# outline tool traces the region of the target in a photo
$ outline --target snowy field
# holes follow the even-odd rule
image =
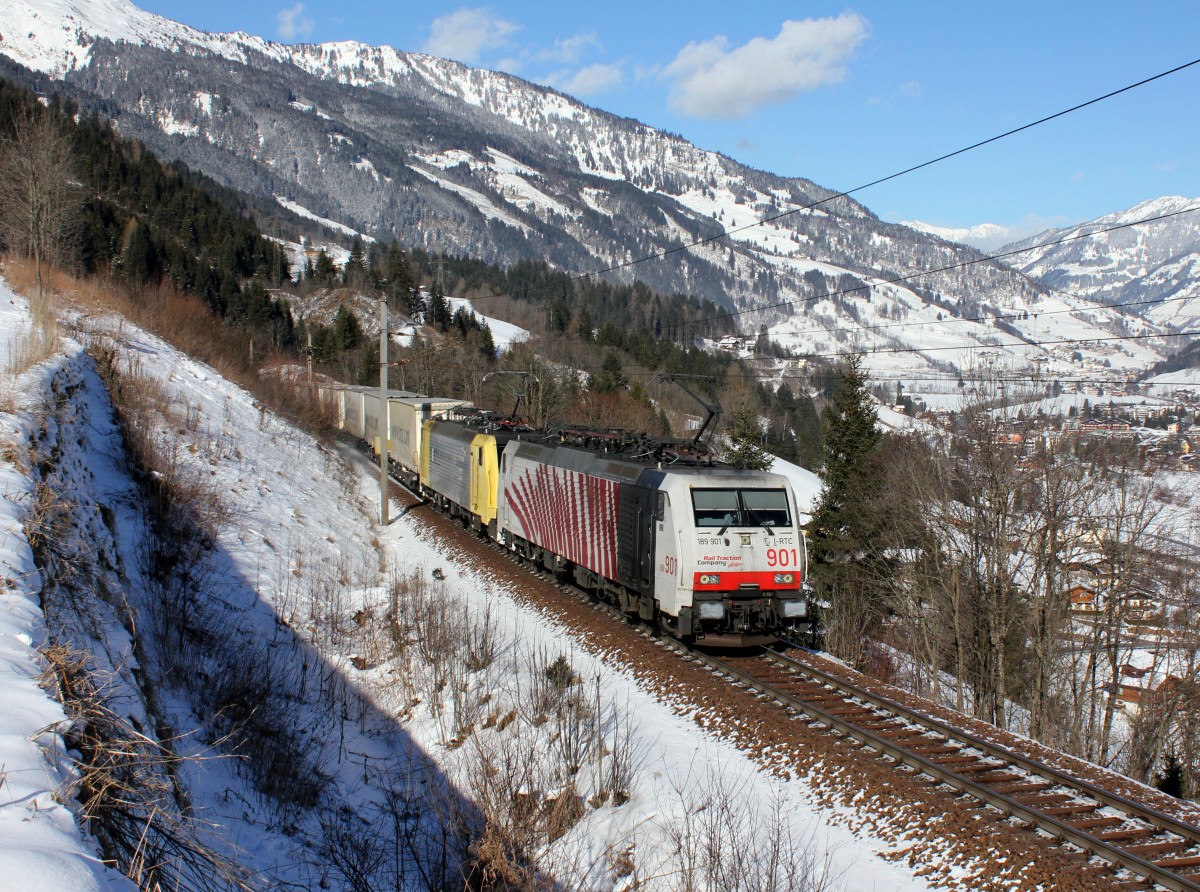
[[[518,602],[502,584],[459,567],[457,555],[393,505],[397,519],[384,530],[374,523],[376,471],[355,453],[334,452],[273,416],[245,392],[127,322],[91,320],[86,324],[117,339],[139,373],[160,383],[176,413],[162,433],[176,443],[183,467],[220,499],[222,519],[207,569],[232,639],[305,664],[298,678],[343,684],[343,720],[314,710],[304,721],[313,730],[313,755],[329,779],[316,808],[283,822],[267,808],[237,764],[211,756],[205,722],[184,695],[171,691],[163,704],[187,751],[209,756],[184,771],[196,814],[212,825],[219,844],[272,882],[311,888],[331,879],[312,850],[321,822],[342,805],[363,816],[381,815],[386,765],[419,765],[430,779],[466,796],[468,750],[447,723],[446,703],[396,703],[397,680],[382,666],[362,666],[354,617],[369,615],[385,597],[381,577],[398,574],[431,581],[438,596],[492,618],[504,652],[564,655],[580,677],[596,684],[605,714],[633,717],[629,731],[637,778],[628,801],[591,806],[546,858],[577,889],[627,890],[636,875],[642,889],[671,889],[670,835],[712,788],[721,787],[785,824],[834,881],[829,887],[857,890],[922,890],[935,885],[882,856],[907,847],[903,832],[877,836],[853,812],[826,805],[804,779],[771,777],[749,756],[695,723],[694,716],[639,687],[630,673],[601,662],[567,632]],[[98,863],[94,843],[77,828],[69,806],[55,802],[55,792],[71,772],[58,734],[63,710],[35,684],[47,631],[38,607],[39,577],[22,527],[34,489],[29,439],[46,417],[52,389],[70,394],[54,413],[55,439],[81,515],[119,506],[111,534],[99,524],[83,527],[96,541],[77,545],[94,559],[125,569],[111,577],[135,606],[148,597],[137,568],[135,489],[117,461],[117,436],[98,377],[77,342],[63,340],[61,354],[18,377],[4,375],[0,507],[0,599],[0,698],[3,720],[0,754],[0,873],[7,888],[97,890],[129,887]],[[122,682],[135,659],[123,634],[99,607],[97,627],[112,630],[112,638],[90,642]],[[520,661],[498,660],[492,674],[500,697],[521,697]],[[0,332],[17,331],[27,317],[24,302],[4,287],[0,289]],[[786,468],[803,506],[816,497],[816,479],[802,470]],[[630,853],[637,873],[617,878],[610,869],[613,852]]]

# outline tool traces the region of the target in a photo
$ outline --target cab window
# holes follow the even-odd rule
[[[746,510],[746,522],[750,525],[763,525],[778,528],[791,527],[791,522],[786,491],[781,489],[743,489],[741,493],[743,505]]]
[[[697,528],[708,527],[719,527],[738,524],[739,510],[737,491],[733,489],[698,489],[692,491],[695,524]]]

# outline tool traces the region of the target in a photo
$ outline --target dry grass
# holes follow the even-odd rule
[[[0,388],[0,393],[8,390],[8,377],[17,375],[53,355],[57,348],[59,333],[58,319],[54,307],[56,300],[55,291],[52,287],[43,298],[37,297],[36,280],[31,264],[27,262],[9,262],[3,269],[4,277],[15,290],[27,296],[30,309],[31,321],[9,336],[8,357],[2,372],[4,381]],[[12,401],[10,394],[4,402]]]
[[[219,374],[254,394],[263,404],[280,413],[311,433],[322,435],[332,430],[327,413],[281,370],[298,362],[295,358],[256,344],[252,356],[250,336],[243,330],[222,324],[198,296],[184,292],[167,283],[134,289],[103,276],[76,277],[56,268],[48,274],[48,292],[60,310],[73,310],[88,315],[116,314],[160,337],[180,351],[213,367]],[[2,269],[8,285],[31,301],[36,327],[40,319],[53,320],[54,312],[42,314],[33,305],[36,300],[36,272],[31,261],[11,257]]]
[[[53,691],[71,721],[63,735],[68,746],[80,754],[66,788],[58,791],[59,798],[79,801],[83,818],[105,850],[140,887],[199,892],[216,887],[234,890],[251,890],[250,874],[206,844],[199,836],[200,822],[191,821],[180,807],[174,776],[180,759],[170,749],[142,734],[121,712],[109,705],[110,680],[93,670],[88,654],[57,644],[40,651],[45,667],[39,680],[43,687]]]

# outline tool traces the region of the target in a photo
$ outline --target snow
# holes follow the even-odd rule
[[[820,479],[817,475],[806,469],[780,458],[776,457],[769,470],[774,473],[784,476],[788,481],[796,498],[798,508],[802,515],[801,524],[806,523],[816,504],[820,494],[822,486]]]
[[[375,241],[373,237],[366,235],[340,223],[318,215],[299,204],[280,195],[276,195],[275,200],[283,207],[304,218],[312,220],[334,231],[360,238],[365,243],[371,243]]]
[[[957,242],[982,248],[987,247],[998,248],[1006,241],[1011,241],[1010,230],[997,224],[985,223],[967,227],[942,227],[918,221],[903,221],[902,224],[923,233],[934,235],[949,241]]]
[[[179,120],[173,115],[169,113],[164,113],[159,118],[159,124],[162,130],[169,135],[178,135],[186,137],[191,137],[196,136],[199,132],[199,128],[197,124],[190,122],[184,122]]]
[[[249,394],[129,323],[91,319],[86,326],[118,336],[143,373],[161,384],[181,416],[164,435],[179,443],[181,459],[220,493],[225,521],[220,526],[212,566],[238,641],[267,643],[319,635],[299,594],[336,566],[360,581],[346,590],[338,615],[347,616],[381,596],[372,579],[381,560],[397,571],[428,579],[433,568],[442,569],[441,596],[491,614],[503,639],[550,654],[565,654],[581,677],[597,682],[606,702],[631,716],[641,775],[629,803],[592,808],[556,847],[553,862],[579,881],[572,888],[621,889],[606,873],[604,853],[633,846],[642,877],[667,868],[669,830],[718,783],[748,802],[780,804],[779,818],[850,889],[923,890],[931,885],[878,855],[897,852],[905,842],[874,836],[849,810],[823,805],[820,791],[809,789],[803,778],[770,777],[754,760],[714,733],[699,728],[693,716],[638,685],[630,671],[607,663],[543,615],[520,602],[504,584],[463,566],[452,548],[394,505],[395,521],[383,530],[370,522],[376,490],[375,469],[356,453],[334,454],[262,409]],[[92,842],[78,830],[67,807],[52,801],[50,793],[68,770],[60,750],[52,760],[35,744],[39,730],[63,720],[61,708],[32,682],[38,667],[33,647],[46,637],[37,606],[38,577],[19,524],[31,491],[30,471],[4,454],[0,561],[6,581],[0,620],[0,686],[4,723],[0,754],[7,780],[0,788],[0,855],[5,882],[21,877],[15,888],[128,889],[95,862]],[[318,877],[300,842],[276,823],[256,816],[255,795],[226,759],[189,763],[185,775],[197,812],[243,853],[247,864],[281,882],[312,888]],[[447,746],[444,719],[425,703],[401,716],[372,709],[361,722],[342,726],[348,758],[326,759],[338,800],[367,814],[382,794],[366,765],[381,764],[406,748],[456,778],[465,749]],[[17,413],[1,415],[5,443],[22,441],[36,421],[52,369],[40,367],[17,380]],[[347,652],[323,650],[330,668],[384,705],[396,685],[351,668]],[[116,453],[115,429],[81,404],[78,436],[88,439],[88,461]],[[0,288],[0,331],[14,331],[25,308],[6,288]],[[802,505],[813,499],[817,478],[799,468],[780,466],[794,482]],[[171,720],[185,735],[196,720],[179,698],[170,698]],[[515,674],[498,678],[498,697],[520,694],[520,680]],[[99,406],[94,377],[75,372],[88,401]],[[113,469],[96,485],[78,478],[81,494],[93,486],[120,488]],[[62,362],[85,368],[76,344]],[[313,714],[314,731],[332,719]],[[669,877],[642,888],[670,888]],[[311,833],[315,818],[300,827]]]
[[[499,352],[509,351],[514,343],[526,340],[530,337],[530,332],[518,326],[493,317],[488,316],[477,311],[470,300],[460,298],[446,297],[452,314],[461,307],[473,313],[487,324],[490,330],[494,344]]]
[[[500,208],[489,198],[476,190],[456,183],[446,178],[438,176],[431,171],[414,165],[411,169],[447,191],[454,193],[468,202],[486,218],[498,221],[527,233],[531,230],[526,224],[514,218]]]
[[[6,54],[31,69],[59,76],[86,65],[90,59],[92,36],[158,47],[197,46],[237,59],[244,59],[249,52],[261,53],[278,60],[284,59],[283,47],[244,33],[212,35],[141,10],[126,0],[8,0],[0,9],[0,32],[4,37],[3,47]]]
[[[30,319],[25,302],[0,283],[0,417],[0,702],[0,876],[5,889],[68,889],[83,892],[112,892],[135,889],[133,883],[101,864],[95,844],[81,832],[68,805],[61,802],[58,792],[74,774],[59,731],[69,726],[62,708],[36,681],[43,667],[37,651],[47,643],[46,625],[38,602],[41,580],[23,524],[36,495],[29,468],[20,461],[43,400],[50,398],[49,385],[56,359],[14,376],[8,371],[15,341]]]

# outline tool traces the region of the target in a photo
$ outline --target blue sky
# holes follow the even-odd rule
[[[353,40],[442,55],[557,87],[596,107],[643,121],[757,168],[810,179],[831,189],[851,189],[1200,57],[1200,4],[1177,2],[1030,2],[988,3],[872,0],[854,5],[766,0],[738,3],[610,0],[593,4],[500,0],[484,6],[355,0],[251,3],[228,0],[141,0],[145,9],[208,31],[242,30],[287,43]],[[1016,235],[1090,218],[1170,193],[1200,198],[1200,71],[1200,64],[1156,83],[888,184],[854,195],[883,219],[962,227],[988,222],[1010,227]]]

